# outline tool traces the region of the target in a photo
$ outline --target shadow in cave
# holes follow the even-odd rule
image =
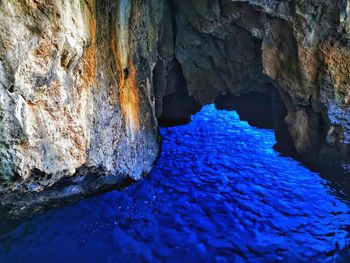
[[[189,96],[186,87],[186,81],[183,75],[180,63],[175,61],[173,67],[168,76],[166,87],[166,93],[162,101],[162,112],[158,120],[160,126],[168,127],[182,125],[189,123],[192,115],[200,111],[201,105],[196,101],[194,97]]]
[[[240,96],[234,96],[229,94],[218,97],[215,102],[216,109],[221,110],[233,110],[237,112],[241,120],[246,121],[251,125],[259,128],[270,129],[274,130],[276,142],[273,148],[283,156],[292,158],[300,162],[306,167],[314,172],[318,173],[322,178],[328,181],[333,190],[337,192],[338,196],[342,196],[347,200],[350,195],[350,183],[349,176],[340,168],[340,164],[336,161],[324,160],[322,158],[312,154],[304,156],[299,154],[296,150],[292,139],[289,133],[288,127],[285,121],[288,111],[283,101],[276,90],[270,89],[268,93],[253,92]]]
[[[287,110],[278,94],[274,90],[270,89],[266,94],[258,92],[252,92],[239,96],[234,96],[229,94],[218,97],[215,101],[215,107],[219,110],[232,110],[237,112],[241,120],[247,122],[252,126],[265,129],[272,129],[275,131],[276,143],[273,148],[278,151],[283,155],[295,157],[298,157],[298,155],[288,131],[288,128],[284,120],[287,114]]]
[[[264,93],[260,92],[252,92],[239,96],[228,94],[217,97],[214,103],[217,110],[225,110],[236,111],[242,121],[246,121],[250,125],[258,128],[274,130],[276,142],[273,148],[283,156],[292,158],[298,161],[312,171],[318,173],[321,177],[329,182],[329,185],[333,191],[337,192],[337,195],[344,198],[344,200],[348,200],[350,195],[350,181],[348,176],[340,167],[339,163],[327,160],[323,160],[315,154],[310,154],[305,156],[298,154],[285,121],[288,111],[284,102],[276,89],[271,86],[264,90]],[[163,113],[159,119],[160,125],[164,127],[182,125],[189,123],[192,115],[198,112],[201,108],[194,98],[189,96],[186,90],[184,82],[181,89],[177,89],[177,92],[165,97],[163,101]],[[180,107],[184,101],[185,103]]]

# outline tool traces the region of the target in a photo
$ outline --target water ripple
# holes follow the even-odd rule
[[[350,240],[350,209],[348,200],[337,195],[338,190],[332,188],[328,182],[290,158],[282,157],[272,149],[275,139],[272,131],[255,128],[240,120],[235,112],[215,111],[214,106],[205,106],[189,125],[162,129],[164,139],[162,157],[150,177],[120,192],[116,191],[84,201],[72,206],[50,212],[23,223],[15,229],[0,236],[0,262],[36,262],[44,260],[50,262],[221,262],[332,262],[349,260]]]

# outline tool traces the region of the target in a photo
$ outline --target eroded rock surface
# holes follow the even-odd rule
[[[350,0],[325,1],[321,0],[165,0],[161,1],[121,0],[38,0],[1,0],[0,6],[0,208],[14,215],[37,212],[47,205],[51,206],[123,184],[127,180],[137,180],[150,170],[159,153],[158,119],[163,122],[183,123],[203,105],[215,102],[219,105],[223,95],[230,94],[237,110],[243,118],[254,124],[267,124],[274,128],[280,149],[292,148],[304,157],[336,162],[346,168],[350,149]]]
[[[350,90],[350,15],[349,10],[350,2],[345,0],[330,1],[312,0],[314,1],[290,0],[276,1],[254,0],[244,1],[226,0],[198,1],[176,0],[175,4],[176,10],[176,40],[175,55],[182,66],[189,94],[194,96],[203,104],[212,102],[219,96],[223,94],[243,95],[251,92],[272,93],[266,88],[272,84],[282,100],[287,112],[286,116],[276,115],[282,117],[298,153],[306,157],[335,156],[340,157],[345,164],[349,156]],[[276,126],[276,131],[281,128]],[[275,123],[281,123],[278,119]]]
[[[78,0],[50,1],[18,1],[6,0],[0,2],[0,115],[1,119],[0,136],[0,186],[1,204],[16,214],[30,209],[32,203],[44,203],[53,199],[71,198],[113,185],[118,185],[126,178],[137,180],[150,171],[153,163],[158,156],[159,142],[152,87],[152,72],[156,62],[158,25],[162,17],[162,4],[157,1],[148,1],[146,5],[141,1],[124,0],[82,1]]]

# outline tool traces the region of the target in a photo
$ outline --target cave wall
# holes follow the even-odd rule
[[[182,66],[187,85],[188,93],[193,96],[202,104],[210,103],[223,94],[239,96],[254,92],[267,93],[265,87],[272,83],[288,112],[283,121],[288,127],[287,131],[292,139],[297,152],[305,157],[336,156],[345,161],[349,158],[350,84],[350,2],[345,0],[329,1],[316,0],[308,1],[272,1],[255,0],[245,1],[223,0],[176,0],[174,2],[176,13],[176,33],[175,56]],[[282,121],[276,120],[276,125]]]
[[[225,95],[234,96],[235,108],[248,121],[259,124],[261,119],[251,119],[251,115],[263,110],[272,115],[272,119],[264,117],[275,130],[280,148],[291,147],[303,156],[332,157],[343,162],[349,157],[350,131],[350,4],[348,0],[325,1],[321,0],[240,0],[98,0],[1,0],[0,8],[0,209],[15,215],[29,214],[103,190],[122,185],[127,180],[137,180],[150,171],[159,154],[160,141],[157,122],[183,124],[205,104],[216,102]]]
[[[153,71],[157,58],[157,42],[159,25],[163,15],[163,3],[156,0],[147,2],[135,0],[64,0],[60,1],[48,0],[37,1],[27,0],[2,0],[0,4],[0,132],[0,205],[13,214],[30,212],[34,209],[42,209],[36,204],[56,203],[94,192],[104,188],[118,185],[128,178],[134,180],[139,179],[150,170],[159,153],[159,137],[154,105],[155,101],[153,89]]]

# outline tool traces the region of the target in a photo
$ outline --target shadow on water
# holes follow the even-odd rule
[[[160,129],[164,140],[162,156],[150,176],[122,191],[115,191],[88,199],[74,205],[51,211],[15,226],[2,227],[0,237],[0,261],[21,262],[37,261],[44,258],[48,262],[89,262],[93,261],[106,262],[254,262],[335,262],[348,262],[350,246],[350,213],[349,196],[337,183],[326,180],[291,158],[282,156],[272,148],[276,142],[272,131],[253,127],[240,120],[234,111],[217,111],[213,105],[204,107],[188,125]]]
[[[273,146],[274,150],[280,153],[280,155],[288,158],[290,157],[300,162],[309,169],[314,172],[319,174],[323,178],[327,180],[338,193],[340,196],[344,196],[345,199],[348,199],[350,195],[350,173],[343,169],[340,160],[331,160],[330,156],[325,157],[322,159],[315,156],[302,156],[297,153],[294,146],[292,138],[290,138],[288,129],[284,121],[287,111],[284,105],[277,105],[282,103],[280,97],[274,93],[274,89],[267,89],[266,93],[253,92],[240,96],[226,95],[220,96],[216,99],[215,104],[216,109],[223,110],[236,111],[239,115],[240,120],[248,122],[251,126],[264,129],[274,130],[275,137],[277,141]]]

